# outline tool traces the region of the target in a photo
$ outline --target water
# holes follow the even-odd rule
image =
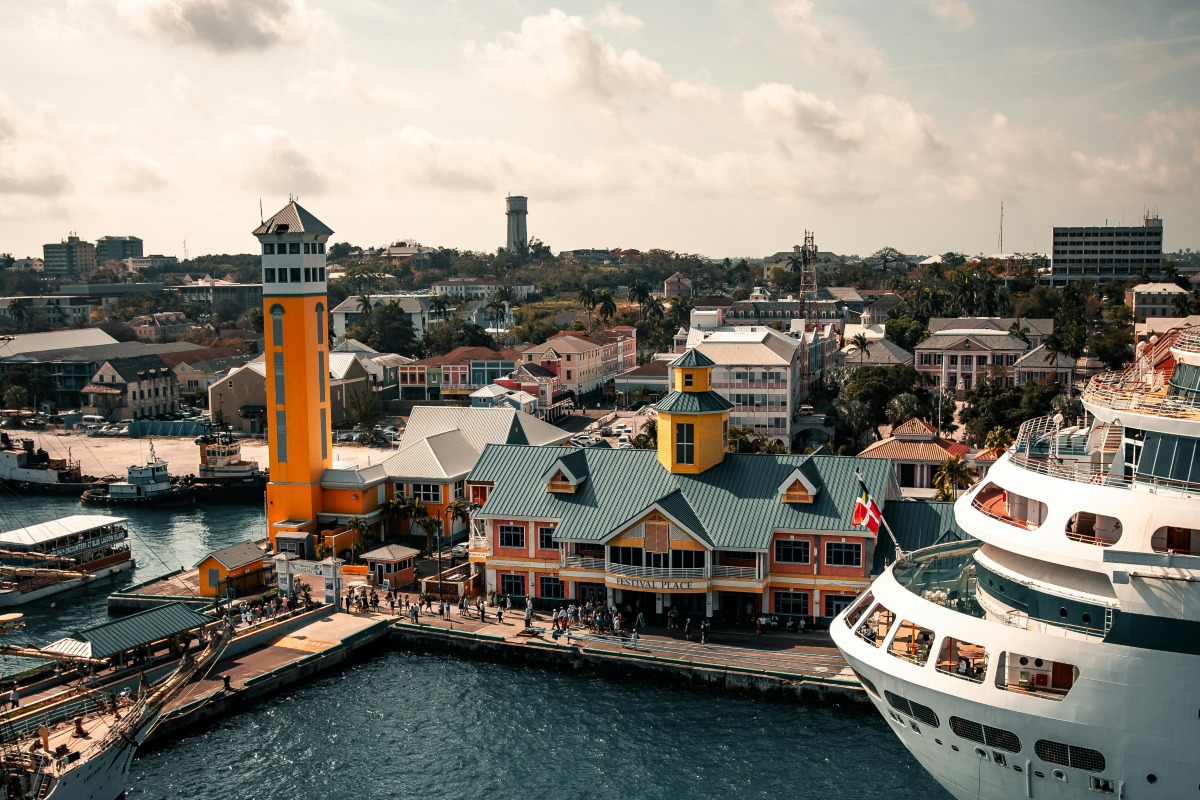
[[[129,799],[210,798],[285,800],[508,797],[651,798],[868,798],[945,800],[947,796],[915,762],[875,711],[777,702],[427,654],[388,652],[312,681],[137,757],[130,778]],[[72,631],[108,620],[105,601],[108,592],[194,564],[214,548],[264,536],[262,508],[251,505],[218,505],[186,511],[125,509],[138,567],[111,580],[21,607],[28,623],[20,638],[41,645]],[[0,530],[74,513],[93,513],[73,499],[0,496]],[[0,659],[0,671],[11,671],[17,659]]]

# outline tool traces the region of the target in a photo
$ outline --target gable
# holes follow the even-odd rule
[[[681,550],[706,551],[712,548],[698,539],[678,521],[669,516],[656,503],[653,508],[631,524],[617,530],[604,544],[617,547],[634,547],[643,549],[650,553],[665,553],[671,550]]]

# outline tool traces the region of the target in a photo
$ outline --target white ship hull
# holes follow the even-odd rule
[[[125,795],[131,763],[137,749],[134,743],[119,739],[113,746],[100,756],[84,763],[62,776],[51,791],[45,796],[45,800],[115,800]]]
[[[83,576],[76,580],[68,580],[49,584],[26,592],[22,592],[15,589],[0,590],[0,607],[9,607],[24,604],[73,589],[95,581],[133,568],[136,564],[132,558],[103,568],[97,572]]]
[[[1195,797],[1200,783],[1200,657],[1107,644],[1017,628],[993,620],[967,616],[921,598],[900,585],[888,571],[871,588],[875,600],[895,612],[899,620],[914,619],[939,634],[985,645],[993,661],[1003,652],[1030,653],[1075,665],[1080,677],[1062,700],[998,688],[994,665],[979,683],[936,670],[934,657],[921,667],[856,636],[846,623],[846,611],[831,624],[831,634],[849,664],[869,688],[868,695],[892,729],[921,765],[956,798],[978,800],[1010,800],[1014,798]],[[1094,750],[1103,755],[1103,769],[1088,770],[1042,760],[1035,750],[1041,740]],[[951,728],[951,716],[1014,734],[1020,739],[1016,752],[960,737]],[[887,693],[933,710],[937,725],[896,710]]]

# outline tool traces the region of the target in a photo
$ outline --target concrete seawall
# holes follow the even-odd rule
[[[542,641],[532,638],[517,642],[493,635],[398,622],[390,628],[390,639],[396,646],[417,651],[440,651],[495,661],[536,665],[551,668],[627,676],[672,685],[812,702],[843,703],[866,706],[870,703],[860,684],[853,679],[807,675],[771,670],[748,669],[716,663],[698,663],[644,653],[631,649],[618,652]]]

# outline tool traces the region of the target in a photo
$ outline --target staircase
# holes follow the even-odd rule
[[[1090,541],[1095,539],[1096,515],[1091,512],[1081,511],[1075,515],[1075,529],[1070,535],[1071,538],[1082,541]]]

